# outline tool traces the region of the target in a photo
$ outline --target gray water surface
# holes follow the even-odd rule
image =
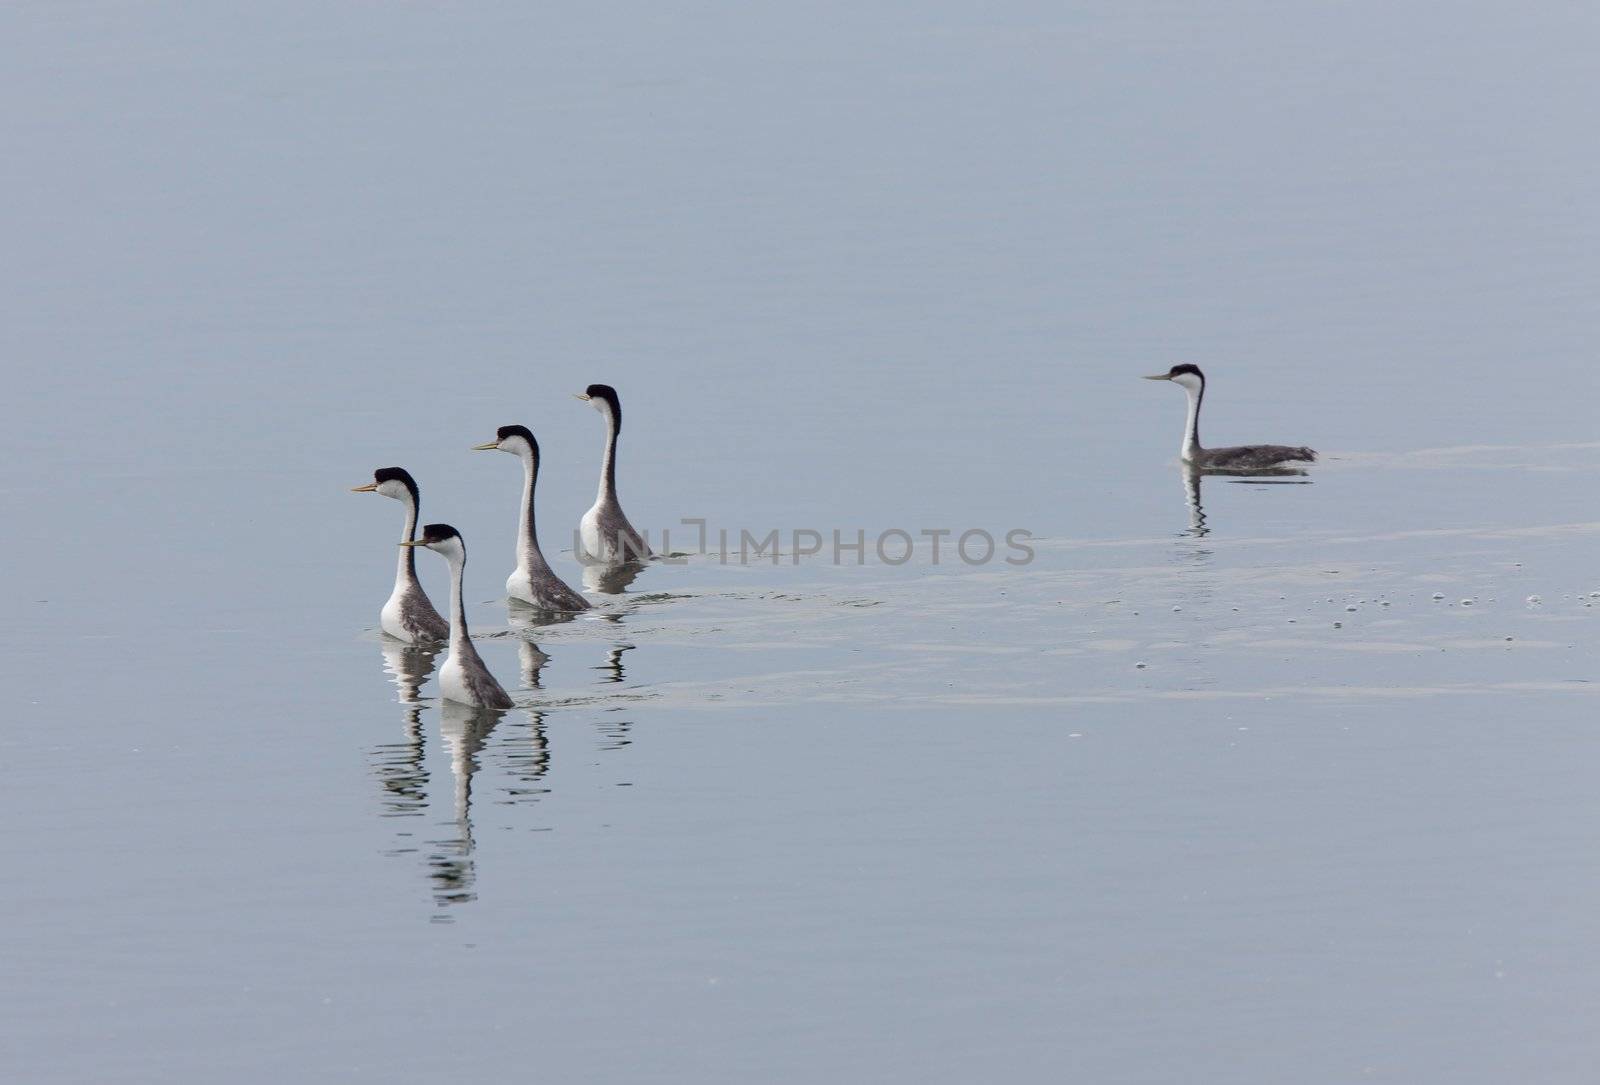
[[[1597,434],[1596,16],[1582,6],[938,3],[930,4],[463,6],[14,4],[0,11],[0,196],[8,258],[0,264],[0,517],[5,537],[0,675],[14,695],[0,738],[0,1077],[26,1082],[394,1081],[521,1076],[553,1081],[1589,1082],[1599,1055],[1600,955]],[[828,559],[657,564],[577,621],[544,624],[505,606],[520,473],[511,459],[468,452],[508,422],[530,425],[545,449],[538,504],[546,551],[575,583],[570,534],[594,495],[602,427],[570,394],[600,380],[623,392],[622,501],[637,525],[690,550],[689,518],[732,532],[1030,531],[1030,564]],[[476,643],[519,704],[497,720],[440,705],[428,654],[402,651],[375,631],[392,576],[400,507],[347,489],[393,463],[421,480],[424,516],[462,529]],[[1310,443],[1324,459],[1304,478],[1203,479],[1196,495],[1177,466],[1182,394],[1136,378],[1186,360],[1207,368],[1206,439]],[[419,554],[426,586],[443,603],[444,562]]]

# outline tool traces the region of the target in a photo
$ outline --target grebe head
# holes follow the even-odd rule
[[[1179,364],[1172,367],[1167,373],[1147,376],[1143,379],[1154,380],[1167,380],[1177,384],[1191,392],[1198,392],[1203,390],[1205,378],[1202,372],[1197,366],[1190,364]]]
[[[537,465],[539,457],[539,447],[536,439],[527,427],[519,425],[500,426],[495,441],[473,446],[474,450],[500,450],[521,457],[528,456]]]
[[[577,394],[576,397],[587,402],[620,429],[621,415],[620,400],[614,388],[605,384],[590,384],[584,393]]]
[[[403,468],[395,467],[386,467],[375,470],[373,482],[362,486],[352,488],[352,492],[373,492],[396,500],[418,502],[418,488],[410,473]]]
[[[460,559],[464,558],[464,543],[459,533],[454,527],[447,524],[430,524],[424,528],[420,537],[410,542],[400,542],[400,546],[423,547],[440,553],[448,558]]]

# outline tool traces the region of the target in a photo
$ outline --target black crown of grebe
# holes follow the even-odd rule
[[[607,435],[596,502],[582,518],[579,531],[580,559],[587,564],[615,565],[647,559],[652,555],[642,536],[631,525],[622,511],[617,496],[615,458],[622,417],[620,400],[614,388],[604,384],[592,384],[576,397],[589,403],[606,419]]]
[[[464,541],[458,530],[447,524],[438,523],[426,525],[422,530],[422,534],[415,539],[412,545],[418,545],[437,550],[440,544],[455,540],[458,546],[464,547]]]
[[[419,493],[417,485],[412,475],[406,469],[399,467],[385,467],[377,469],[374,473],[374,484],[369,484],[377,487],[381,491],[384,483],[398,483],[408,491],[415,500]]]
[[[449,655],[439,670],[440,691],[446,699],[477,708],[503,710],[512,707],[513,702],[483,662],[471,640],[464,613],[463,584],[466,553],[464,542],[457,529],[447,524],[430,524],[425,527],[420,538],[400,543],[403,548],[424,547],[442,555],[449,564],[451,577],[449,636]]]
[[[524,482],[518,528],[514,570],[507,580],[506,591],[510,597],[545,610],[568,612],[589,609],[589,602],[557,576],[542,553],[537,539],[534,495],[540,463],[540,452],[537,440],[526,426],[508,425],[498,428],[496,440],[472,447],[476,450],[499,450],[517,456],[524,465]]]
[[[537,458],[538,452],[538,446],[536,438],[527,427],[520,425],[508,425],[499,427],[497,431],[497,442],[503,442],[512,437],[520,437],[527,441]]]
[[[599,383],[590,385],[577,397],[589,401],[599,400],[601,403],[595,403],[596,409],[604,411],[602,404],[609,408],[616,429],[620,432],[621,422],[621,413],[620,400],[616,390],[611,386]]]
[[[1148,375],[1145,379],[1170,381],[1185,389],[1188,399],[1188,412],[1181,454],[1186,463],[1209,470],[1255,471],[1269,469],[1287,463],[1315,461],[1317,452],[1305,446],[1254,445],[1207,449],[1200,444],[1198,420],[1207,380],[1198,366],[1179,363],[1163,374]]]
[[[414,555],[409,548],[402,551],[391,596],[380,612],[380,627],[384,633],[406,643],[417,643],[442,640],[448,636],[448,625],[429,600],[416,575]],[[418,486],[409,472],[401,467],[386,467],[375,470],[372,483],[352,488],[352,492],[372,492],[400,501],[406,506],[403,542],[413,538],[419,513],[420,499]]]

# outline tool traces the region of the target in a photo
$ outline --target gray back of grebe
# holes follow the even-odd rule
[[[1149,375],[1144,379],[1169,381],[1183,388],[1188,396],[1188,409],[1181,455],[1184,462],[1208,470],[1244,472],[1266,470],[1288,463],[1315,461],[1317,453],[1309,447],[1267,444],[1236,446],[1208,449],[1201,445],[1198,430],[1199,415],[1205,392],[1206,378],[1199,368],[1191,364],[1174,365],[1166,374]]]

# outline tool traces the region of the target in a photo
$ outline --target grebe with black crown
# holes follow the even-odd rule
[[[588,609],[591,604],[556,575],[543,555],[538,543],[535,522],[534,495],[540,464],[540,450],[534,435],[523,425],[500,426],[494,441],[472,447],[476,450],[500,450],[519,457],[524,469],[524,483],[517,541],[516,566],[506,585],[508,596],[544,610],[559,611],[579,611]]]
[[[1146,376],[1145,379],[1170,381],[1185,389],[1188,397],[1188,414],[1181,454],[1184,462],[1204,470],[1227,471],[1258,471],[1272,468],[1286,463],[1315,461],[1317,453],[1305,446],[1255,445],[1208,449],[1201,447],[1198,432],[1198,417],[1205,390],[1205,376],[1199,368],[1191,364],[1180,364],[1172,367],[1168,373]]]
[[[449,564],[451,577],[449,640],[449,656],[439,669],[439,689],[445,699],[476,708],[503,710],[513,707],[513,701],[485,665],[471,641],[464,614],[463,579],[466,556],[464,542],[456,528],[446,524],[426,525],[420,538],[399,544],[405,548],[421,546],[441,554]]]
[[[403,548],[400,555],[394,588],[380,615],[380,626],[384,633],[400,641],[411,644],[445,640],[449,634],[449,625],[439,614],[427,596],[416,575],[414,554],[411,548]],[[403,541],[412,541],[417,524],[420,503],[418,487],[410,473],[399,466],[375,470],[373,482],[353,488],[351,492],[373,492],[402,502],[406,507]]]
[[[606,419],[607,437],[596,502],[582,519],[579,532],[580,558],[586,564],[614,565],[647,560],[652,556],[648,546],[624,515],[617,498],[615,474],[615,455],[621,424],[620,401],[614,388],[604,384],[591,384],[584,393],[576,395],[596,409]]]

